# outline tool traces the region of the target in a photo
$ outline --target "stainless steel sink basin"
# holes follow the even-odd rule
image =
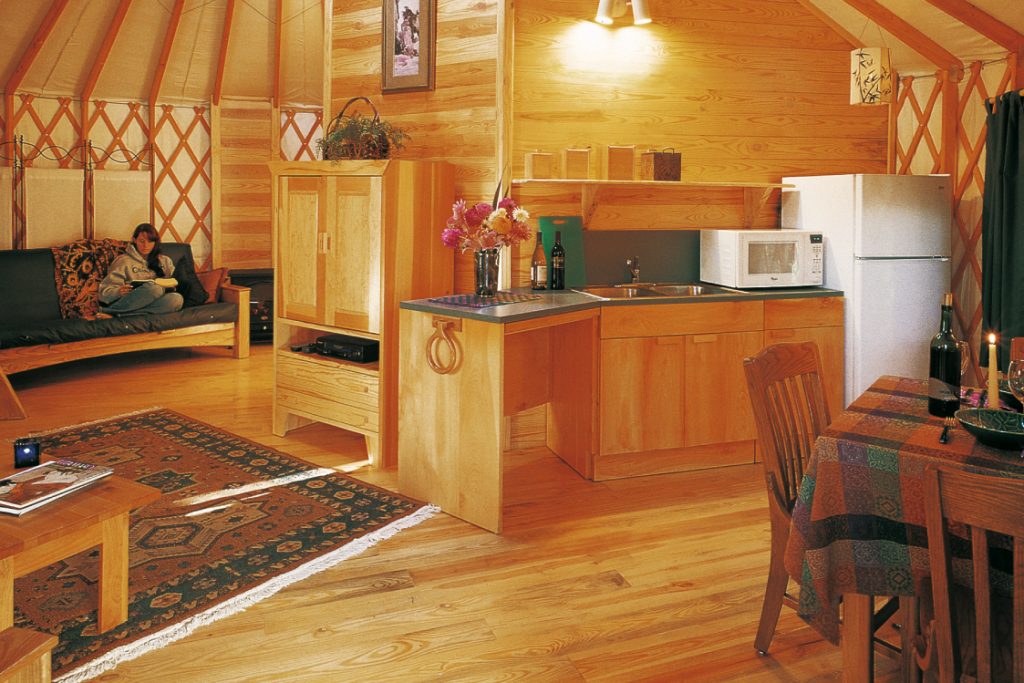
[[[712,285],[677,284],[671,285],[657,285],[652,288],[657,293],[668,296],[703,296],[712,295],[733,294],[738,292],[724,288]]]
[[[680,283],[667,283],[661,284],[644,282],[642,283],[626,283],[607,285],[598,285],[579,288],[578,291],[609,299],[626,299],[660,297],[701,297],[718,295],[743,294],[739,291],[715,285]]]
[[[651,289],[646,288],[623,286],[597,286],[595,287],[583,287],[578,290],[585,293],[605,298],[614,299],[625,299],[664,296]]]

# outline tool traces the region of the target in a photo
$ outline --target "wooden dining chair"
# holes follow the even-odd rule
[[[812,342],[778,344],[767,347],[753,357],[744,360],[744,368],[755,421],[764,470],[769,502],[771,541],[769,574],[754,648],[762,655],[766,654],[772,641],[783,603],[795,609],[796,601],[788,592],[788,575],[784,566],[784,554],[789,534],[791,516],[800,484],[816,438],[831,421],[823,383],[820,356],[816,345]]]
[[[930,465],[925,471],[924,496],[934,618],[925,627],[918,643],[920,659],[937,662],[939,681],[943,683],[966,680],[988,683],[993,680],[1011,680],[1024,683],[1024,505],[1024,480],[977,474]],[[960,525],[960,533],[969,530],[973,600],[958,599],[963,593],[954,587],[949,522]],[[997,588],[993,597],[990,548],[993,539],[988,532],[1000,533],[1011,540],[1001,552],[1008,558],[1008,567],[1004,566],[1007,581],[1012,581],[1012,601]],[[1012,649],[1012,663],[1005,665],[1010,671],[1001,671],[1007,639]],[[1012,628],[1005,625],[1006,604],[1011,612]],[[963,654],[972,652],[973,666]],[[967,613],[967,619],[960,617],[962,611]],[[993,667],[993,649],[997,656]]]

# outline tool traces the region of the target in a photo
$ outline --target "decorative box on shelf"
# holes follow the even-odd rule
[[[681,154],[670,148],[664,151],[649,150],[641,154],[640,163],[640,180],[677,181],[681,180]]]
[[[554,168],[554,155],[551,153],[538,151],[532,152],[525,153],[525,177],[532,179],[549,179],[553,178]]]
[[[606,153],[606,178],[609,180],[625,180],[629,181],[634,180],[635,145],[620,146],[608,145]]]

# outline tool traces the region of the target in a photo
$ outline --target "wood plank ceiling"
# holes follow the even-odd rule
[[[323,95],[323,0],[54,0],[46,1],[0,0],[0,80],[5,96],[17,92],[95,100],[188,103],[217,102],[220,96],[269,100],[281,105],[319,106]],[[1016,0],[798,0],[852,44],[891,47],[894,69],[903,76],[962,69],[964,62],[1004,58],[1007,52],[1023,53],[1024,13]],[[659,4],[673,0],[651,0],[651,11],[657,22]]]

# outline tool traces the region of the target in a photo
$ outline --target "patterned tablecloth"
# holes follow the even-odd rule
[[[799,615],[835,644],[839,638],[839,599],[843,593],[891,596],[916,594],[918,585],[930,580],[923,502],[923,471],[930,462],[982,472],[1024,477],[1024,463],[1019,452],[1000,450],[984,446],[959,425],[951,431],[948,444],[939,444],[943,421],[927,414],[926,381],[888,376],[880,378],[827,428],[817,441],[795,505],[785,559],[786,570],[800,583]]]

